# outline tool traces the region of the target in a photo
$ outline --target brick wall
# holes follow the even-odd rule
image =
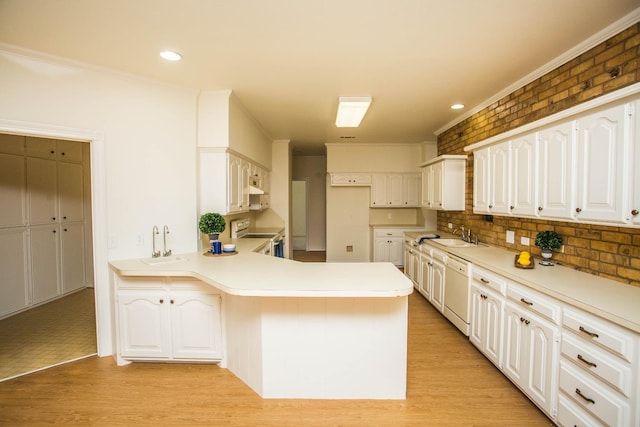
[[[446,231],[448,223],[470,227],[473,233],[478,233],[480,241],[507,248],[514,251],[529,250],[539,258],[540,250],[532,244],[538,231],[552,229],[563,235],[564,253],[554,252],[553,258],[556,262],[576,269],[640,287],[640,229],[581,224],[523,218],[494,216],[492,223],[483,220],[483,216],[472,214],[473,155],[463,152],[464,147],[526,124],[640,81],[640,23],[637,23],[585,53],[499,100],[438,136],[438,154],[469,154],[467,162],[466,212],[438,212],[438,229]],[[517,244],[505,243],[507,229],[515,231]],[[519,244],[521,236],[530,237],[532,246],[526,247]]]

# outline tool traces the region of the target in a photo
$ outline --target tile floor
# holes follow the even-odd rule
[[[96,353],[96,331],[94,289],[88,288],[65,297],[26,311],[0,321],[0,381],[44,368],[50,366]]]

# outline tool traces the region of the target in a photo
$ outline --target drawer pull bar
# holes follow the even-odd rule
[[[597,368],[597,364],[589,361],[584,358],[581,354],[578,354],[577,357],[577,359],[591,367],[595,368],[596,366]]]
[[[527,301],[525,298],[521,298],[520,301],[525,304],[531,306],[533,305],[533,302]]]
[[[597,333],[591,332],[584,328],[585,327],[580,326],[579,329],[582,332],[588,335],[593,338],[598,338],[599,336]]]
[[[531,322],[523,317],[520,317],[520,321],[526,323],[524,324],[529,325],[530,323]]]
[[[575,390],[575,393],[587,402],[594,404],[595,404],[595,401],[592,399],[587,397],[583,394],[582,393],[577,387]]]
[[[490,283],[490,281],[484,278],[480,278],[480,281],[486,284]]]

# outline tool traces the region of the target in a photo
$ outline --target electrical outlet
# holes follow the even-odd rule
[[[136,236],[136,245],[139,246],[143,246],[144,244],[144,235],[141,233],[137,233]]]
[[[392,219],[393,215],[390,211],[388,214],[387,212],[387,219],[390,220]]]
[[[453,228],[453,224],[452,223],[448,223],[448,229],[452,229]]]
[[[347,245],[346,248],[346,252],[353,252],[353,246],[351,245]]]
[[[530,239],[527,237],[522,236],[521,239],[521,244],[525,246],[529,246],[530,244]]]
[[[508,230],[506,232],[506,242],[511,244],[515,243],[515,235],[514,231]]]

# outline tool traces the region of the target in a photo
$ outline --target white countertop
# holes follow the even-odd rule
[[[118,275],[128,277],[194,277],[231,295],[250,296],[317,297],[394,297],[410,295],[413,291],[413,283],[391,263],[305,263],[287,259],[268,256],[253,252],[268,240],[260,238],[243,238],[236,241],[238,255],[209,257],[200,252],[174,255],[164,259],[135,259],[111,261],[110,266]],[[149,261],[159,263],[154,265],[148,265]]]
[[[542,293],[601,317],[634,331],[640,334],[640,288],[593,275],[562,266],[545,267],[538,264],[541,258],[537,257],[535,267],[531,269],[521,269],[514,266],[515,253],[502,248],[487,246],[481,246],[466,248],[450,248],[427,240],[422,242],[444,251],[461,257],[476,265],[501,275],[511,280],[525,285]],[[406,232],[407,236],[414,238],[427,232]],[[446,237],[443,232],[436,232]]]

